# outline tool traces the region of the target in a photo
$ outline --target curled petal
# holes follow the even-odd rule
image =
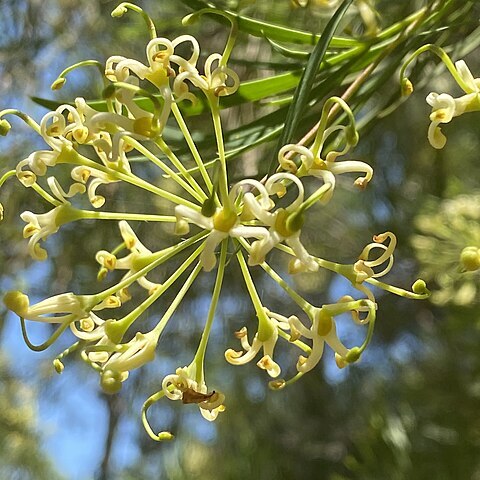
[[[375,274],[374,276],[381,276],[386,274],[391,268],[393,264],[393,253],[397,243],[396,236],[391,232],[386,232],[373,237],[374,243],[368,244],[363,250],[359,257],[359,259],[362,263],[358,265],[360,269],[364,266],[371,269],[388,261],[387,265],[383,271]],[[379,249],[384,251],[375,259],[369,260],[369,253],[375,249]],[[388,246],[384,245],[384,242],[388,239],[390,240]]]
[[[297,198],[294,200],[288,208],[289,211],[293,211],[303,202],[304,198],[304,188],[302,183],[296,176],[289,173],[284,172],[280,172],[273,175],[268,178],[265,184],[265,187],[270,194],[277,193],[278,187],[279,182],[285,181],[294,183],[297,186],[298,192]]]
[[[280,366],[275,362],[273,360],[270,356],[271,355],[265,355],[257,362],[257,366],[262,369],[267,371],[268,374],[273,378],[275,378],[279,376],[281,372]]]
[[[427,137],[431,146],[437,149],[442,149],[445,145],[447,141],[446,136],[442,133],[441,129],[438,125],[438,122],[432,122],[429,127]]]
[[[228,349],[225,353],[225,358],[227,362],[236,365],[244,365],[254,359],[257,354],[262,346],[262,341],[258,340],[257,335],[254,338],[250,349],[245,352],[239,352],[232,349]]]
[[[432,93],[427,96],[427,101],[432,107],[432,112],[430,115],[430,119],[432,122],[445,123],[449,123],[456,114],[456,104],[455,100],[450,94],[443,93],[439,95]]]
[[[291,159],[292,154],[299,154],[302,164],[307,170],[311,168],[314,162],[314,157],[311,150],[301,145],[293,144],[287,144],[282,147],[279,151],[278,156],[278,160],[281,167],[288,172],[295,174],[298,169],[297,165]]]

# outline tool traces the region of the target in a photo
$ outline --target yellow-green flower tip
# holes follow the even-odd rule
[[[55,369],[55,371],[59,374],[61,374],[63,372],[64,368],[64,366],[62,362],[61,362],[58,358],[53,361],[53,365]]]
[[[165,431],[161,432],[160,432],[157,437],[158,441],[170,441],[174,439],[174,435],[169,432]]]
[[[2,221],[4,217],[4,208],[2,204],[0,202],[0,221]]]
[[[51,90],[59,90],[63,87],[66,82],[66,78],[62,77],[58,77],[51,85]]]
[[[111,370],[107,370],[103,373],[102,371],[100,383],[102,388],[105,393],[109,394],[113,394],[117,393],[121,390],[122,386],[121,377],[121,373]]]
[[[480,248],[474,247],[475,246],[470,246],[463,249],[460,256],[460,263],[464,270],[469,271],[475,271],[480,269]]]
[[[352,347],[354,348],[350,349],[348,353],[346,354],[345,359],[349,364],[357,362],[360,358],[361,354],[361,350],[357,347]]]
[[[23,318],[25,317],[28,311],[29,307],[29,301],[28,296],[19,291],[11,291],[6,293],[3,299],[4,303],[7,308],[15,313],[19,316]]]
[[[0,121],[0,135],[2,136],[6,136],[9,132],[11,130],[11,126],[9,122],[7,120],[3,119],[1,120]]]
[[[127,11],[127,8],[122,5],[118,5],[111,13],[111,16],[114,18],[122,17]]]
[[[191,13],[193,14],[186,15],[181,21],[181,22],[183,26],[187,26],[192,24],[195,22],[198,15]]]
[[[417,279],[412,286],[412,291],[416,294],[423,295],[421,294],[426,294],[430,293],[426,286],[426,282],[421,279]]]
[[[405,78],[402,79],[401,86],[402,95],[405,96],[409,96],[413,93],[414,87],[413,89],[413,85],[409,79],[405,77]]]

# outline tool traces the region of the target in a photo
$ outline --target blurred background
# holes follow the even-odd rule
[[[444,150],[434,150],[427,141],[430,108],[423,99],[431,91],[460,93],[444,67],[429,57],[413,96],[390,114],[368,124],[351,156],[373,165],[375,177],[364,193],[352,187],[353,178],[342,178],[330,205],[315,210],[314,219],[302,233],[314,254],[331,260],[352,263],[374,234],[391,229],[400,241],[388,282],[408,289],[415,279],[422,276],[434,293],[429,301],[412,301],[379,291],[378,319],[373,342],[359,363],[339,372],[329,350],[315,370],[281,393],[268,390],[266,377],[253,365],[234,367],[224,362],[223,350],[236,344],[233,332],[252,320],[253,314],[247,292],[229,279],[207,356],[208,385],[221,387],[227,398],[227,410],[213,425],[202,419],[197,408],[166,401],[153,407],[150,420],[158,429],[171,429],[177,438],[169,444],[156,444],[145,434],[140,419],[140,407],[166,374],[190,362],[204,321],[213,280],[208,275],[189,297],[162,340],[156,361],[133,373],[118,396],[105,396],[99,387],[97,377],[81,362],[70,360],[61,376],[56,375],[50,360],[72,341],[67,337],[45,352],[33,353],[23,343],[18,319],[0,306],[0,479],[27,479],[275,479],[461,479],[480,480],[480,316],[479,271],[462,273],[457,262],[464,246],[480,246],[480,113],[465,114],[443,128],[449,140]],[[102,84],[95,69],[76,71],[60,92],[52,93],[48,87],[64,67],[87,58],[103,61],[114,53],[143,61],[148,35],[140,17],[133,14],[114,20],[109,15],[118,2],[78,0],[1,0],[0,5],[0,108],[18,107],[39,120],[46,111],[29,98],[35,96],[68,101],[80,95],[88,99],[100,98]],[[39,211],[43,207],[12,181],[2,188],[0,201],[7,206],[1,227],[0,290],[22,289],[36,299],[65,291],[88,293],[99,288],[90,281],[96,277],[95,251],[106,247],[117,228],[113,222],[86,223],[64,230],[50,242],[49,261],[37,264],[27,257],[19,214],[25,210]],[[302,8],[283,0],[217,2],[252,16],[317,32],[326,21],[317,1]],[[284,60],[264,40],[241,34],[231,64],[243,80],[295,68],[295,60]],[[350,292],[348,282],[327,272],[290,279],[318,306]],[[180,19],[192,11],[180,2],[146,0],[138,3],[153,16],[160,36],[172,38],[186,32]],[[43,143],[20,122],[13,121],[13,130],[0,143],[1,174]],[[197,37],[204,52],[222,51],[227,28],[206,17],[187,31]],[[393,2],[379,0],[380,25],[388,25],[424,4],[418,1]],[[261,162],[275,145],[271,143],[242,154],[237,176],[254,176],[262,171]],[[260,274],[256,281],[271,310],[288,312],[288,299]],[[225,110],[225,122],[233,128],[255,118],[260,105]],[[157,245],[163,227],[134,225],[146,245]],[[464,58],[475,77],[480,73],[478,49]],[[464,32],[478,27],[478,8],[467,25],[458,25],[459,43]],[[116,196],[116,206],[142,204],[127,192]],[[356,341],[358,332],[345,325],[338,326],[348,345]],[[398,88],[398,75],[388,78],[379,96]],[[190,119],[200,137],[206,123],[201,117]],[[288,350],[280,351],[280,363],[296,363]],[[156,315],[150,311],[146,323]]]

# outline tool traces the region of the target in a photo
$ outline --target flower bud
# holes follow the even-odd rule
[[[414,88],[413,89],[413,85],[409,79],[405,77],[405,78],[402,79],[401,86],[401,90],[402,96],[406,96],[406,97],[410,96],[413,92]]]
[[[480,249],[474,246],[470,246],[463,249],[460,256],[460,263],[464,270],[469,271],[475,271],[480,269]]]
[[[105,393],[109,394],[113,394],[117,393],[121,390],[122,384],[122,373],[111,370],[107,370],[103,372],[102,371],[100,383],[102,388]]]
[[[352,348],[351,348],[345,357],[345,360],[349,363],[353,363],[357,362],[360,358],[361,352],[359,348],[358,347],[354,347]]]
[[[29,307],[29,301],[28,296],[19,291],[11,291],[6,293],[3,299],[4,303],[7,308],[15,313],[21,317],[25,317],[28,311]]]
[[[62,362],[57,358],[53,361],[53,365],[55,369],[55,371],[59,374],[61,374],[63,372],[64,368],[64,366]]]
[[[9,132],[11,128],[11,126],[9,122],[7,120],[3,119],[4,120],[0,120],[0,135],[2,136],[6,136]]]
[[[58,77],[51,85],[51,90],[58,90],[62,88],[66,82],[66,78],[62,77]]]
[[[420,294],[418,295],[430,293],[429,292],[427,288],[425,281],[421,279],[417,279],[412,286],[412,291],[416,294]]]
[[[127,8],[121,4],[122,5],[117,6],[111,13],[111,15],[113,18],[117,18],[121,17],[127,12]]]

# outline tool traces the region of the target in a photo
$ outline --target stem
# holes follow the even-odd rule
[[[412,299],[418,299],[420,300],[428,298],[430,295],[430,293],[418,294],[395,286],[389,285],[374,278],[369,278],[365,280],[365,281],[376,287],[380,288],[391,293],[407,298]]]
[[[19,316],[21,325],[22,335],[26,345],[33,351],[39,352],[45,350],[55,342],[60,336],[70,325],[74,315],[70,315],[69,318],[61,323],[51,336],[46,341],[41,344],[37,345],[34,344],[29,340],[26,328],[25,319]]]
[[[213,185],[200,155],[192,137],[184,120],[180,110],[176,103],[172,103],[171,109],[179,127],[183,134],[189,148],[200,172],[207,188],[208,192],[212,193],[213,189]]]
[[[350,121],[351,128],[355,129],[355,118],[349,106],[341,97],[329,97],[325,102],[322,109],[322,113],[314,143],[311,149],[315,159],[317,157],[324,140],[324,135],[328,121],[331,120],[335,113],[334,108],[341,109],[346,113]]]
[[[122,180],[157,195],[170,201],[173,203],[185,205],[197,211],[201,210],[199,206],[179,196],[164,190],[153,185],[132,173],[123,173],[117,170],[114,170],[98,163],[76,152],[75,153],[79,164],[98,170],[119,180]],[[67,163],[75,163],[70,161]]]
[[[203,268],[200,262],[199,262],[191,273],[171,304],[165,313],[162,318],[154,329],[159,337],[169,320],[176,310],[196,278]],[[193,253],[199,255],[204,245],[203,244]]]
[[[112,15],[114,17],[118,16],[119,17],[123,15],[129,9],[137,13],[141,14],[147,26],[149,33],[151,39],[155,39],[157,36],[155,25],[149,15],[145,12],[137,5],[128,2],[124,2],[119,5],[113,10]]]
[[[190,182],[190,185],[168,166],[139,142],[132,138],[128,136],[128,143],[136,149],[140,153],[153,163],[174,180],[185,190],[191,195],[199,202],[201,203],[205,200],[206,196],[199,186],[195,183],[196,189],[192,188],[192,182]]]
[[[196,369],[196,382],[200,385],[203,381],[203,367],[206,350],[210,334],[219,300],[225,270],[228,239],[226,239],[222,242],[217,273],[206,323],[204,328],[198,348],[193,361],[194,361]]]
[[[88,219],[113,220],[147,221],[148,222],[176,222],[176,217],[174,216],[155,215],[130,213],[116,212],[90,211],[88,210],[79,210],[81,213],[83,218]]]
[[[4,183],[11,177],[16,175],[16,170],[9,170],[1,177],[0,178],[0,189]]]
[[[164,138],[160,137],[154,142],[162,151],[185,178],[197,193],[197,196],[192,194],[195,198],[200,197],[199,201],[203,202],[207,197],[207,196],[195,180],[170,148],[163,139]],[[173,172],[172,173],[178,177],[178,175]]]
[[[264,269],[271,278],[276,281],[297,304],[302,310],[307,311],[311,310],[312,305],[308,302],[302,297],[285,282],[282,277],[281,277],[265,262],[259,265]],[[251,250],[251,247],[245,239],[239,238],[238,240],[247,251],[249,254]],[[292,250],[290,248],[290,252],[294,255]],[[282,245],[277,246],[282,248]]]
[[[279,336],[283,338],[296,346],[309,355],[311,352],[311,347],[301,341],[297,340],[293,342],[290,341],[290,335],[285,332],[279,328],[277,328]]]
[[[454,64],[446,52],[441,48],[436,45],[432,44],[428,44],[421,47],[414,52],[406,61],[402,67],[400,71],[400,77],[401,81],[406,78],[405,71],[409,64],[414,60],[421,54],[427,51],[434,53],[443,62],[458,84],[466,93],[472,93],[472,89],[468,86],[460,76]]]
[[[139,278],[148,274],[151,270],[155,268],[198,241],[207,236],[206,232],[200,232],[200,233],[174,246],[156,253],[158,254],[153,254],[154,257],[158,255],[150,264],[144,267],[131,276],[126,278],[117,284],[104,291],[97,294],[99,302],[103,300],[109,296],[114,294],[123,288],[127,287]]]
[[[38,134],[41,135],[41,132],[39,124],[34,121],[30,116],[16,109],[6,109],[1,111],[0,112],[0,119],[4,116],[10,114],[10,115],[14,115],[20,118]]]
[[[301,211],[302,213],[308,209],[312,206],[318,201],[332,188],[332,184],[331,183],[327,183],[323,185],[318,189],[303,202],[300,206],[298,210],[299,214]]]
[[[214,97],[211,93],[207,93],[208,102],[211,110],[219,156],[220,165],[219,186],[220,198],[224,209],[227,214],[230,212],[231,207],[228,194],[228,181],[224,146],[221,122],[218,97]]]
[[[51,87],[53,89],[57,89],[62,87],[66,80],[66,75],[76,69],[86,66],[94,66],[98,68],[103,79],[105,80],[105,70],[103,65],[99,61],[95,60],[85,60],[74,64],[66,68],[59,74],[57,78],[53,83]]]
[[[45,200],[56,207],[61,205],[63,203],[53,197],[47,192],[36,182],[34,182],[31,186],[31,188]]]
[[[244,278],[246,287],[250,296],[256,312],[258,320],[258,330],[257,334],[260,341],[263,342],[269,339],[272,335],[274,330],[279,330],[272,323],[265,311],[260,299],[244,257],[242,251],[238,250],[236,254]]]
[[[143,302],[123,318],[115,323],[113,328],[118,329],[115,333],[120,337],[113,340],[117,343],[121,342],[121,338],[127,330],[135,321],[143,313],[167,291],[173,284],[185,271],[200,254],[204,247],[204,244],[201,244],[183,263],[165,283],[161,285]],[[188,284],[190,277],[189,278],[182,288],[183,289]],[[169,317],[172,315],[175,309],[173,309]],[[198,275],[197,271],[194,278]],[[169,312],[168,309],[164,316]],[[173,302],[169,308],[175,303]],[[159,332],[159,336],[163,328]],[[182,290],[180,290],[178,296]],[[165,323],[168,321],[168,318]]]

